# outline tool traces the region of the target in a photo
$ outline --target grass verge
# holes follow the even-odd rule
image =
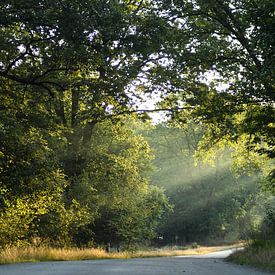
[[[0,251],[0,264],[4,264],[22,262],[31,262],[54,261],[64,261],[79,260],[102,259],[123,258],[127,258],[127,253],[107,253],[102,249],[97,249],[95,248],[91,249],[69,248],[62,248],[40,247],[11,247]]]
[[[271,240],[267,241],[258,240],[252,242],[246,246],[243,250],[238,251],[235,253],[229,256],[228,260],[239,264],[244,264],[249,265],[269,271],[274,272],[275,272],[275,240]]]
[[[200,247],[193,249],[188,249],[188,248],[180,250],[164,249],[158,249],[146,251],[125,252],[115,253],[108,253],[101,249],[94,248],[90,249],[70,248],[61,248],[39,247],[10,247],[0,251],[0,264],[8,264],[22,262],[31,262],[54,261],[66,261],[83,260],[106,259],[123,259],[136,258],[159,257],[177,256],[184,255],[195,255],[206,254],[212,252],[219,251],[231,248],[237,246],[216,246],[214,247]]]

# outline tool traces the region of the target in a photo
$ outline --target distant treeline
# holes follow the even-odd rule
[[[261,171],[267,164],[261,163],[262,167],[256,167],[255,158],[253,169],[243,166],[242,157],[237,151],[242,149],[225,146],[214,151],[215,155],[205,161],[206,156],[198,155],[199,146],[202,141],[205,126],[193,124],[185,124],[184,128],[175,127],[169,123],[165,123],[143,133],[149,141],[155,155],[154,163],[155,169],[151,177],[152,183],[166,190],[166,194],[173,205],[173,213],[168,217],[166,223],[158,229],[162,238],[157,243],[161,245],[183,245],[197,242],[211,244],[226,242],[234,242],[240,240],[246,240],[264,234],[264,238],[274,238],[274,221],[275,203],[274,196],[262,191],[262,179],[263,175]],[[251,157],[246,154],[247,159]]]

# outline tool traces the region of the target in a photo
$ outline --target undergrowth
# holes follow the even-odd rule
[[[213,247],[199,247],[195,249],[190,248],[186,247],[187,248],[179,250],[169,249],[153,249],[145,251],[128,251],[107,253],[104,249],[98,248],[62,248],[40,247],[11,247],[0,250],[0,264],[7,264],[21,262],[31,262],[54,261],[64,261],[83,260],[106,259],[120,259],[135,258],[158,257],[178,256],[183,255],[196,255],[209,253],[226,249],[233,247],[231,246],[217,246]]]
[[[253,241],[249,244],[242,250],[238,251],[230,256],[228,259],[233,262],[240,264],[245,264],[254,266],[263,269],[270,271],[275,272],[275,240],[256,240],[254,241]]]

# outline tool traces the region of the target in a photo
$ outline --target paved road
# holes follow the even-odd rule
[[[215,274],[220,275],[257,275],[272,274],[251,268],[228,263],[223,260],[223,257],[231,253],[231,251],[226,252],[217,252],[199,256],[185,257],[154,258],[144,259],[118,260],[106,260],[57,262],[32,263],[28,263],[8,265],[4,265],[0,266],[0,275],[100,275],[115,274],[124,275],[128,274],[133,275],[166,275],[181,274],[204,275],[211,275]]]
[[[209,258],[220,259],[224,259],[226,258],[233,253],[238,250],[242,250],[244,248],[234,248],[230,249],[214,252],[206,254],[187,256],[178,256],[176,257],[183,258]]]

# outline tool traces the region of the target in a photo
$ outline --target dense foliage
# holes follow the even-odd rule
[[[129,86],[150,59],[150,55],[159,49],[161,43],[157,43],[147,38],[162,34],[159,28],[161,20],[147,12],[147,6],[140,3],[120,3],[116,1],[47,1],[2,1],[0,5],[0,77],[1,81],[0,108],[0,176],[1,212],[0,216],[1,246],[24,243],[33,241],[58,245],[104,243],[108,241],[125,242],[141,241],[153,237],[156,227],[164,212],[169,205],[162,191],[154,187],[150,187],[146,176],[151,156],[147,143],[130,128],[131,121],[117,115],[132,107]],[[104,227],[99,233],[98,224]],[[106,231],[104,238],[99,235]]]
[[[204,162],[195,155],[196,151],[205,129],[201,126],[191,123],[183,128],[175,127],[175,125],[158,125],[153,129],[144,133],[156,155],[154,162],[155,171],[152,176],[152,182],[157,185],[166,189],[166,193],[174,207],[174,211],[160,231],[163,236],[162,244],[172,244],[182,245],[192,242],[230,242],[248,238],[260,232],[263,220],[271,222],[274,200],[271,195],[264,194],[260,188],[259,181],[263,175],[260,169],[241,174],[235,170],[231,154],[236,152],[236,148],[228,147],[216,152],[216,157],[209,162]],[[266,224],[266,230],[273,231],[271,227]]]
[[[173,92],[174,98],[168,95],[168,104],[191,109],[194,117],[209,124],[209,129],[215,142],[224,136],[235,141],[242,134],[250,135],[250,151],[253,147],[274,157],[274,46],[274,2],[269,0],[261,1],[236,1],[230,0],[222,1],[218,0],[208,1],[193,0],[181,1],[167,1],[159,1],[160,6],[165,10],[165,17],[172,27],[173,31],[173,38],[171,42],[169,70],[173,72],[167,76],[163,72],[165,88]],[[266,144],[260,148],[256,147],[261,142]]]
[[[161,100],[157,108],[168,111],[171,129],[160,126],[146,135],[156,156],[155,165],[164,170],[153,174],[152,183],[167,188],[167,192],[175,206],[175,211],[165,232],[186,240],[201,239],[203,235],[224,237],[246,219],[249,228],[254,217],[250,207],[255,200],[264,201],[256,192],[256,181],[260,175],[262,189],[274,194],[274,80],[273,76],[274,58],[274,10],[273,1],[221,0],[208,1],[192,0],[180,1],[82,0],[23,0],[3,0],[0,4],[0,247],[34,242],[55,245],[76,245],[80,246],[109,243],[134,243],[154,238],[159,230],[160,221],[172,209],[163,189],[150,185],[149,176],[153,155],[147,141],[138,133],[137,120],[141,115],[137,105],[147,96],[157,95]],[[272,198],[265,204],[265,219],[262,226],[266,232],[274,227],[274,202]],[[217,165],[204,171],[202,162],[196,169],[192,162],[200,160]],[[240,227],[234,238],[245,234]],[[200,205],[193,204],[193,200],[200,201]],[[238,225],[229,223],[233,218]],[[233,161],[230,169],[231,156]]]

